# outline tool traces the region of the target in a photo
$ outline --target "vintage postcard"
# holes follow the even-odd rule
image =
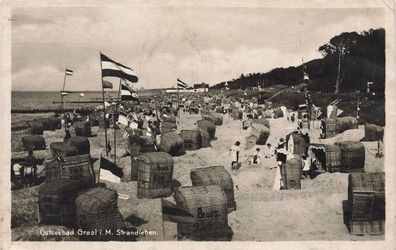
[[[273,1],[187,2],[68,1],[56,4],[48,0],[35,3],[4,1],[2,13],[2,96],[1,100],[2,174],[1,230],[3,249],[71,247],[69,241],[78,242],[76,246],[93,248],[136,247],[156,249],[193,248],[328,248],[395,249],[395,170],[393,162],[395,152],[394,131],[395,122],[394,23],[395,1],[321,1],[277,2]]]

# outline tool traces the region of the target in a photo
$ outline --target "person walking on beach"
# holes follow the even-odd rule
[[[240,167],[239,159],[240,155],[240,143],[239,141],[235,141],[237,142],[232,146],[230,150],[231,152],[231,156],[232,160],[231,165],[231,170],[238,170]]]

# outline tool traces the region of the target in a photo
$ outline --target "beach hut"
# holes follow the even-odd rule
[[[336,120],[334,119],[328,118],[326,119],[325,120],[325,138],[329,138],[333,137],[337,134],[336,129]]]
[[[77,136],[92,137],[91,126],[90,122],[83,121],[81,122],[76,122],[74,123],[75,135]]]
[[[367,141],[382,141],[383,139],[384,132],[384,128],[380,126],[372,124],[366,123],[364,129],[365,127],[365,135],[364,140]]]
[[[306,139],[304,135],[297,133],[293,132],[287,135],[286,136],[286,148],[288,152],[292,154],[296,154],[300,156],[307,153],[309,143],[307,137]]]
[[[357,173],[349,174],[348,179],[348,202],[346,210],[346,215],[344,214],[347,220],[347,224],[351,234],[358,235],[379,235],[384,234],[385,230],[385,172],[374,172],[372,173]]]
[[[26,123],[30,130],[33,135],[43,135],[44,130],[44,126],[42,122],[41,121],[33,120],[34,121],[29,121]]]
[[[221,187],[225,194],[227,198],[227,202],[228,212],[229,213],[236,210],[236,203],[234,197],[234,188],[233,180],[231,176],[227,170],[222,166],[210,166],[212,167],[199,168],[195,169],[190,172],[190,176],[193,186],[198,186],[217,185]]]
[[[349,141],[343,141],[341,142],[337,142],[336,145],[340,146],[341,154],[341,172],[362,171],[364,171],[365,161],[365,148],[363,144],[364,143],[359,142]]]
[[[163,122],[161,125],[161,133],[165,133],[173,131],[177,129],[177,127],[176,123],[168,122]]]
[[[270,134],[270,129],[267,127],[261,124],[252,124],[252,129],[250,134],[256,137],[257,138],[255,143],[258,145],[265,145]]]
[[[123,218],[118,209],[117,202],[118,195],[116,191],[108,188],[98,187],[81,192],[75,200],[76,210],[76,220],[78,228],[88,231],[113,230],[114,232],[118,229],[124,228],[125,226]],[[95,240],[102,239],[101,234],[97,234],[90,240]]]
[[[232,116],[234,120],[241,120],[243,117],[243,112],[241,110],[235,109],[232,111]]]
[[[40,135],[28,135],[21,138],[23,146],[23,148],[26,150],[42,150],[46,149],[46,143],[44,137]]]
[[[200,120],[198,121],[197,122],[198,128],[202,129],[207,131],[209,135],[211,140],[215,138],[216,127],[212,122],[205,120]]]
[[[74,180],[79,181],[83,184],[87,186],[92,186],[95,182],[95,178],[92,164],[91,155],[76,155],[78,156],[63,157],[62,161],[56,160],[48,160],[44,162],[46,178],[46,183],[53,182],[57,182],[61,180]]]
[[[262,119],[254,119],[252,120],[252,124],[261,124],[267,127],[268,128],[270,128],[270,124],[268,120],[264,118],[260,118]]]
[[[320,172],[328,172],[332,173],[333,172],[340,171],[341,163],[341,150],[339,146],[338,145],[324,144],[310,144],[309,147],[308,152],[308,156],[316,159],[316,163],[315,165],[316,169]]]
[[[183,145],[183,139],[174,131],[170,132],[168,132],[161,135],[161,139],[159,147],[160,150],[169,154],[173,156],[179,156],[184,154],[185,152]]]
[[[70,138],[65,141],[67,144],[76,147],[78,150],[80,155],[89,154],[90,154],[90,143],[88,139],[88,138],[80,136],[76,136]]]
[[[341,133],[347,130],[352,129],[357,129],[358,127],[358,123],[356,117],[346,116],[344,117],[337,117],[336,120],[336,131],[337,133]]]
[[[281,166],[281,176],[285,189],[301,189],[301,185],[302,165],[302,161],[301,157],[295,154],[290,157],[287,158],[286,163]]]
[[[171,155],[167,153],[163,152],[153,152],[141,154],[137,158],[138,172],[137,198],[152,198],[167,197],[172,194],[171,183],[172,185],[173,165],[173,160]]]
[[[208,131],[207,130],[203,128],[199,128],[199,131],[201,135],[201,147],[204,148],[211,147],[210,141],[211,143],[211,138]]]
[[[78,149],[74,146],[68,144],[64,142],[54,142],[50,144],[50,149],[52,157],[52,159],[57,160],[61,160],[65,158],[65,157],[76,156],[80,154]]]
[[[63,225],[74,226],[76,221],[75,199],[77,198],[78,193],[83,187],[79,181],[63,180],[58,180],[60,181],[45,183],[40,186],[38,193],[39,193],[38,205],[39,219],[38,217],[39,222],[44,224]]]
[[[249,149],[255,146],[257,141],[257,137],[255,135],[251,134],[245,137],[245,150]]]
[[[212,122],[213,122],[215,126],[221,126],[223,123],[223,115],[221,114],[216,113],[212,112],[211,111]]]
[[[226,195],[219,185],[210,185],[208,186],[181,187],[176,189],[174,196],[177,205],[194,216],[195,220],[195,223],[178,223],[177,228],[178,238],[185,238],[197,241],[221,241],[228,240],[228,234],[229,230],[228,221],[228,216],[227,199]]]
[[[201,132],[198,130],[181,130],[180,134],[183,141],[185,151],[186,150],[197,150],[202,147],[201,146],[202,139]]]

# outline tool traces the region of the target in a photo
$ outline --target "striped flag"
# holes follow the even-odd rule
[[[132,88],[125,82],[121,82],[121,100],[124,101],[138,101],[138,96]]]
[[[72,72],[74,71],[66,68],[65,73],[67,75],[73,75],[74,72]]]
[[[195,218],[193,215],[181,208],[171,202],[164,199],[161,199],[162,207],[163,220],[166,221],[174,222],[179,223],[195,223]]]
[[[100,55],[102,64],[102,76],[105,77],[116,77],[129,80],[131,82],[136,82],[138,81],[138,77],[137,77],[135,72],[130,68],[119,63],[113,60],[101,53]]]
[[[122,169],[120,168],[115,164],[105,158],[101,157],[100,160],[100,175],[99,179],[117,183],[120,183],[122,178],[124,174]]]
[[[177,87],[180,88],[184,88],[184,89],[188,87],[188,85],[180,80],[180,79],[177,78]]]

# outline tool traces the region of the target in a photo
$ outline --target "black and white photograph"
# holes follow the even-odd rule
[[[88,5],[19,5],[10,7],[7,17],[10,28],[10,99],[9,120],[2,120],[9,128],[4,151],[7,156],[2,181],[10,183],[2,192],[10,196],[9,223],[11,245],[18,242],[93,242],[136,242],[186,241],[201,242],[372,242],[382,244],[387,240],[394,244],[394,225],[385,226],[396,218],[389,208],[388,188],[394,189],[391,165],[394,152],[390,119],[396,115],[388,102],[394,99],[389,80],[394,81],[394,69],[387,69],[393,52],[394,26],[389,24],[389,11],[394,12],[394,1],[383,5],[326,7],[324,0],[312,7],[249,5],[162,4]]]

